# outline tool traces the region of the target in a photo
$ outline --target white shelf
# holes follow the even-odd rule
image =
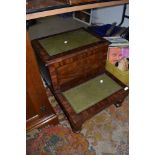
[[[92,21],[92,9],[88,9],[90,10],[90,13],[86,12],[85,10],[79,11],[73,13],[73,19],[74,19],[80,22],[84,23],[88,25],[91,25]],[[78,16],[79,13],[79,18]]]

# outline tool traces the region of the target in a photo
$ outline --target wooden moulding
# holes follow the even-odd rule
[[[27,120],[26,129],[27,133],[28,132],[32,130],[37,128],[41,128],[47,125],[51,125],[49,124],[53,125],[57,125],[58,123],[58,119],[56,114],[52,114],[50,115],[44,116],[44,117],[31,120]]]

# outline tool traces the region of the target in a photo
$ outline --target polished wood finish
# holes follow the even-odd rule
[[[55,0],[57,1],[65,3],[72,5],[77,4],[81,4],[91,2],[95,2],[97,0]]]
[[[61,106],[65,113],[67,117],[70,122],[71,126],[73,130],[73,131],[77,132],[77,131],[81,130],[82,126],[83,123],[87,120],[94,116],[94,115],[98,113],[109,106],[113,104],[120,103],[118,104],[122,103],[125,98],[128,94],[128,91],[124,91],[123,87],[120,91],[118,91],[107,98],[99,102],[87,109],[79,113],[75,113],[75,112],[69,103],[63,95],[62,92],[56,93],[55,92],[55,97]]]
[[[34,40],[32,42],[33,47],[40,57],[44,63],[48,68],[51,77],[52,85],[55,91],[64,91],[92,78],[104,72],[104,67],[106,62],[107,52],[109,42],[100,37],[96,36],[99,40],[98,42],[78,48],[62,53],[53,56],[49,56],[43,47],[40,45],[39,40],[47,37],[45,37]],[[90,33],[93,35],[95,34]]]
[[[49,10],[40,12],[32,13],[26,15],[26,20],[36,19],[38,18],[50,16],[55,15],[66,13],[71,12],[83,10],[97,8],[105,7],[114,6],[121,5],[129,3],[129,0],[119,0],[121,1],[116,1],[104,2],[89,4],[80,5],[67,7],[58,9]]]
[[[53,8],[57,7],[58,5],[60,8],[61,4],[62,6],[66,6],[65,5],[64,1],[63,3],[58,0],[27,0],[26,7],[26,11],[27,13],[31,12],[35,12],[35,11],[44,9],[45,11],[45,9],[50,7]]]
[[[45,89],[41,80],[41,78],[38,67],[36,62],[34,53],[29,39],[28,35],[27,33],[26,44],[26,119],[27,131],[46,125],[48,123],[52,124],[56,124],[58,123],[58,119],[54,111],[49,102],[46,94]]]
[[[107,58],[107,53],[109,42],[104,40],[104,39],[99,38],[101,39],[99,42],[95,43],[75,49],[71,50],[70,51],[53,56],[49,56],[47,53],[39,43],[37,39],[31,42],[35,50],[38,54],[42,60],[45,65],[48,69],[50,73],[54,95],[58,102],[61,106],[66,115],[67,116],[74,131],[77,131],[81,129],[82,125],[85,121],[112,104],[120,105],[120,104],[128,94],[128,89],[126,92],[124,89],[126,86],[108,72],[105,69],[105,62]],[[109,76],[120,85],[122,86],[122,89],[113,94],[107,98],[106,98],[87,109],[79,113],[76,113],[71,106],[65,97],[64,97],[62,92],[87,81],[92,78],[97,76],[104,73],[105,73]]]

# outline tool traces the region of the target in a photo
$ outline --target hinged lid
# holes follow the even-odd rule
[[[110,44],[109,43],[107,40],[106,40],[90,32],[84,28],[80,28],[78,29],[69,31],[53,35],[44,37],[37,39],[33,40],[32,43],[33,47],[35,50],[39,55],[42,60],[46,65],[47,66],[53,62],[50,60],[55,60],[61,58],[70,57],[71,54],[76,54],[82,50],[85,49],[89,49],[87,48],[93,47],[97,45],[104,44],[105,46]]]
[[[104,72],[105,68],[105,62],[109,43],[108,41],[93,34],[86,30],[81,28],[81,29],[74,30],[42,38],[32,41],[33,46],[35,50],[38,54],[39,58],[44,62],[45,66],[48,66],[48,70],[49,70],[54,90],[62,90],[60,91],[66,90],[74,86],[84,82]]]
[[[79,29],[77,30],[71,31],[48,37],[49,38],[40,39],[39,42],[44,49],[45,49],[49,56],[53,56],[67,51],[72,50],[76,48],[91,44],[100,41],[100,39],[93,35],[83,29]]]

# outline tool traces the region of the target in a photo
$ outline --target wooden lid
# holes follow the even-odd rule
[[[48,38],[40,39],[39,42],[44,49],[45,49],[49,56],[53,56],[58,54],[60,53],[67,52],[67,51],[87,45],[100,41],[100,39],[95,36],[94,36],[88,32],[83,29],[78,29],[78,30],[67,32],[60,34],[49,37]]]
[[[94,34],[83,28],[78,29],[57,34],[41,38],[33,40],[32,43],[33,47],[38,54],[39,56],[45,64],[46,66],[50,65],[53,61],[50,60],[55,60],[55,61],[63,57],[63,58],[68,57],[72,54],[75,54],[79,52],[83,49],[86,49],[94,46],[95,45],[102,44],[106,45],[110,43],[106,40]]]

